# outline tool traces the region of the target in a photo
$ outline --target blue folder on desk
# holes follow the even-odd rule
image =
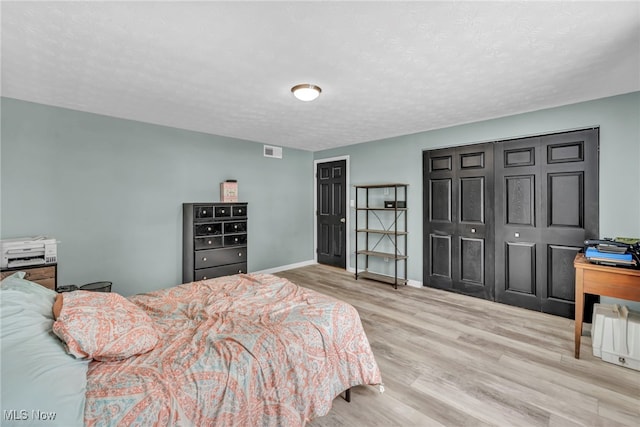
[[[613,253],[600,251],[592,247],[588,247],[585,254],[586,258],[600,258],[613,260],[628,261],[632,261],[632,253]]]
[[[612,265],[629,266],[635,266],[636,264],[631,253],[613,253],[600,251],[593,247],[588,247],[585,252],[585,256],[588,261]]]

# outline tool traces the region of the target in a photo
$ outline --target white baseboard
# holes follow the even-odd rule
[[[422,282],[409,279],[408,281],[407,279],[407,286],[415,287],[418,288],[422,288],[423,286]],[[349,271],[351,273],[355,274],[355,268],[351,268],[351,267],[346,270]],[[362,269],[360,269],[360,271],[365,271]]]
[[[298,268],[305,267],[311,265],[317,264],[316,260],[309,260],[292,264],[286,265],[281,266],[267,269],[253,272],[254,273],[266,273],[270,274],[282,271]]]
[[[407,282],[407,285],[410,286],[418,288],[422,288],[423,287],[423,283],[421,281],[417,281],[409,279]]]

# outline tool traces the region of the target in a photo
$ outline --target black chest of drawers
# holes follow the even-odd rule
[[[228,275],[247,272],[247,203],[183,203],[183,279],[184,283]]]

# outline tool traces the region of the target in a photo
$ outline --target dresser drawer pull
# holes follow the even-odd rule
[[[238,212],[240,214],[242,214],[242,209],[239,209]]]
[[[241,268],[239,271],[238,269],[238,273],[242,273],[242,272]]]
[[[205,275],[202,280],[206,280],[207,278]]]
[[[211,245],[212,243],[211,239],[210,241],[209,239],[208,244]]]
[[[224,215],[225,211],[224,208],[223,210],[222,208],[221,213],[223,213]]]
[[[234,239],[236,243],[237,241],[238,243],[239,239],[237,237]]]
[[[207,259],[208,258],[204,257],[203,256],[202,261],[206,261]]]
[[[209,227],[208,226],[207,231],[212,231],[212,229],[213,228]]]
[[[241,257],[242,255],[241,251],[239,254],[238,252],[238,256]]]
[[[234,229],[238,229],[238,225],[236,225],[235,224]]]
[[[205,214],[208,212],[205,210],[203,210],[202,213]]]

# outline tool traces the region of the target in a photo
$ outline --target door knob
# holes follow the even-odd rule
[[[345,223],[346,221],[346,219],[345,218],[341,218],[340,221],[341,223]]]

